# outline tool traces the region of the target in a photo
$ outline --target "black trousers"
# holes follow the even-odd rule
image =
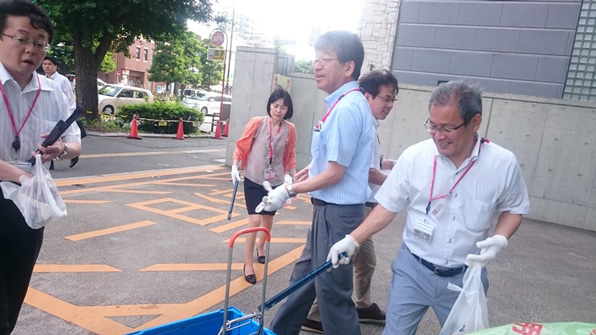
[[[11,200],[6,200],[0,191],[0,335],[7,335],[11,333],[16,324],[18,316],[28,288],[35,263],[42,245],[44,229],[32,229],[26,224],[25,220],[16,206]]]

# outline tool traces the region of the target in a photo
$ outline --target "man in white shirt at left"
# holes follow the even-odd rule
[[[41,65],[53,36],[52,24],[47,14],[37,5],[25,0],[8,0],[0,2],[0,99],[0,179],[5,182],[19,183],[22,176],[31,177],[31,164],[27,162],[38,149],[41,153],[42,161],[47,167],[52,159],[72,159],[80,154],[81,149],[79,128],[74,124],[54,143],[47,147],[42,147],[41,143],[59,120],[66,120],[70,114],[67,101],[58,84],[36,73],[36,69]],[[21,308],[42,243],[44,228],[33,229],[28,226],[22,214],[13,202],[0,193],[0,335],[10,334],[14,328]]]
[[[70,113],[74,112],[76,105],[76,101],[71,85],[70,81],[64,76],[57,72],[58,64],[56,58],[49,56],[45,56],[43,61],[42,66],[47,78],[48,78],[58,83],[68,102],[69,110]],[[81,133],[81,138],[84,138],[86,135],[81,121],[77,119],[77,125],[79,126]],[[78,161],[78,157],[74,157],[70,163],[71,169]],[[50,170],[54,169],[53,168],[53,162],[51,162]]]

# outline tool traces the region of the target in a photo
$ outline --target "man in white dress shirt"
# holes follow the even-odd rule
[[[68,101],[69,112],[71,113],[75,110],[76,106],[76,101],[70,81],[66,77],[57,72],[58,66],[57,59],[51,56],[46,56],[43,61],[42,66],[47,78],[51,79],[59,84]],[[84,128],[82,123],[78,118],[76,121],[79,128],[81,132],[81,138],[84,138],[86,136]],[[72,168],[78,163],[79,157],[74,157],[71,161],[69,166]],[[49,169],[52,170],[53,168],[53,161]]]
[[[377,194],[378,205],[361,225],[332,247],[328,256],[336,267],[347,262],[349,258],[338,259],[338,253],[354,254],[360,243],[388,225],[400,211],[407,210],[407,221],[403,234],[403,243],[392,265],[393,276],[387,306],[385,334],[413,335],[426,310],[432,306],[442,326],[460,293],[447,288],[450,282],[461,287],[466,266],[478,263],[484,267],[482,275],[485,292],[488,288],[486,265],[503,249],[522,222],[522,215],[529,211],[529,198],[519,165],[513,153],[479,136],[478,132],[482,119],[482,99],[479,89],[460,81],[443,83],[431,94],[429,105],[429,117],[424,125],[432,138],[409,147],[404,151]],[[497,224],[493,227],[493,216],[498,216]]]
[[[25,0],[0,1],[0,85],[0,181],[19,183],[22,176],[31,177],[31,165],[28,161],[37,149],[41,152],[42,162],[47,165],[54,159],[75,158],[81,151],[79,128],[74,124],[52,145],[43,148],[40,144],[59,120],[65,120],[71,115],[65,97],[57,83],[39,75],[35,72],[42,62],[53,36],[52,24],[47,14],[37,5]],[[16,325],[21,306],[25,297],[35,263],[42,245],[44,228],[33,229],[28,226],[23,216],[15,204],[0,192],[0,335],[10,334]]]

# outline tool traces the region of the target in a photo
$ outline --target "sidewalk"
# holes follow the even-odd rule
[[[44,243],[14,335],[47,334],[87,335],[91,334],[118,335],[222,309],[229,236],[246,226],[247,219],[242,190],[238,192],[231,221],[226,218],[232,192],[228,168],[218,165],[184,168],[55,180],[68,207],[69,216],[46,227]],[[560,322],[569,321],[596,322],[596,233],[533,220],[526,219],[507,247],[489,267],[489,320],[492,326],[521,322]],[[301,252],[312,217],[312,207],[307,196],[302,195],[291,207],[282,209],[276,217],[272,235],[267,293],[269,299],[287,287],[294,262]],[[378,264],[373,279],[372,300],[385,310],[391,278],[390,265],[400,245],[405,216],[402,212],[386,229],[374,237]],[[241,238],[234,250],[231,305],[246,313],[254,312],[261,303],[262,267],[256,263],[259,283],[250,286],[242,276],[244,245]],[[422,335],[438,335],[440,328],[433,312],[429,310],[416,333]],[[382,334],[382,325],[361,325],[362,335]],[[265,325],[269,324],[279,305],[265,313]]]

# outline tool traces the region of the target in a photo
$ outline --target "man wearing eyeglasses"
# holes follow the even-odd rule
[[[482,99],[479,89],[460,81],[443,83],[432,93],[429,104],[430,114],[424,125],[431,135],[431,139],[415,144],[404,151],[377,194],[378,205],[360,226],[332,247],[328,257],[336,267],[349,261],[349,258],[338,259],[338,253],[354,254],[360,243],[388,225],[400,211],[407,210],[407,221],[403,234],[403,243],[392,265],[393,276],[388,301],[385,334],[413,335],[428,307],[432,306],[442,326],[460,292],[447,289],[449,282],[461,287],[464,273],[469,265],[476,263],[481,264],[484,289],[488,290],[486,265],[504,248],[521,223],[522,217],[530,209],[526,186],[519,166],[513,153],[479,136],[478,132],[482,119]],[[492,217],[498,213],[497,224],[492,228]],[[493,235],[488,237],[493,228]]]
[[[373,118],[374,126],[371,130],[373,134],[372,147],[372,157],[368,177],[368,182],[372,193],[365,205],[365,216],[366,218],[377,204],[374,196],[387,177],[387,173],[394,165],[396,161],[389,159],[383,159],[380,150],[380,138],[377,131],[381,121],[385,120],[391,111],[398,91],[398,80],[387,70],[374,70],[362,76],[359,80],[359,86],[370,107]],[[386,318],[385,313],[378,305],[371,300],[371,284],[376,265],[376,257],[373,239],[369,238],[361,243],[358,251],[354,257],[354,289],[353,300],[356,305],[359,321],[363,323],[369,322],[384,323]],[[317,333],[324,333],[317,301],[315,302],[308,316],[301,329]]]
[[[0,89],[2,97],[0,103],[0,181],[19,183],[22,176],[31,177],[31,165],[28,161],[36,150],[40,150],[44,164],[48,165],[51,160],[57,158],[75,158],[81,151],[79,129],[74,123],[55,143],[45,148],[39,145],[58,121],[67,119],[70,114],[67,102],[58,84],[36,73],[48,49],[53,33],[52,24],[47,14],[38,6],[28,1],[18,0],[0,1]],[[42,244],[44,228],[33,229],[28,226],[22,214],[13,202],[4,198],[0,191],[0,335],[11,334],[15,326],[21,306],[25,297],[33,269]]]
[[[368,174],[371,157],[373,119],[367,102],[359,88],[358,83],[364,56],[363,46],[357,35],[342,31],[332,31],[321,35],[315,45],[316,58],[314,64],[315,81],[318,88],[330,95],[324,99],[328,110],[314,128],[311,148],[312,160],[308,167],[296,174],[297,181],[294,185],[284,184],[271,191],[263,200],[262,205],[266,211],[280,209],[289,197],[301,193],[309,192],[312,197],[313,209],[313,221],[304,250],[294,268],[290,281],[294,283],[325,262],[330,246],[358,226],[363,221],[364,205],[371,192],[368,186]],[[287,298],[274,317],[271,328],[277,335],[298,334],[315,297],[319,297],[319,305],[323,326],[328,334],[359,335],[360,329],[357,311],[352,299],[353,279],[352,266],[322,274]]]

